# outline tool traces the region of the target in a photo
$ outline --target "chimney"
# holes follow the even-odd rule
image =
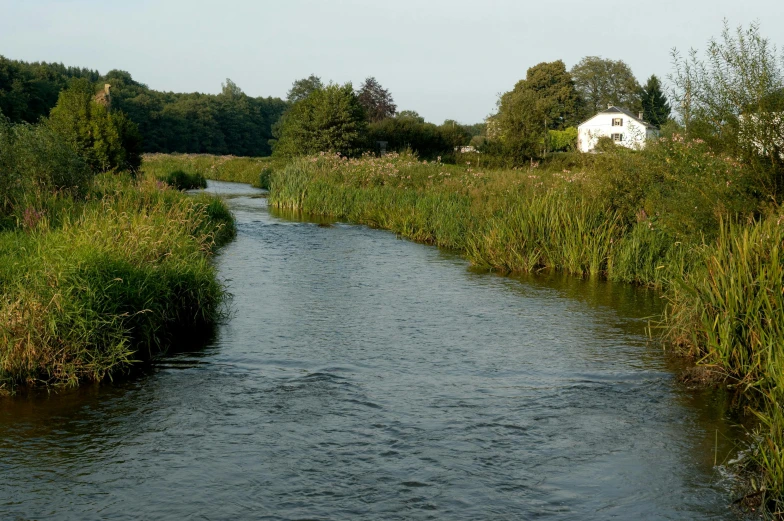
[[[643,120],[644,115],[643,112],[639,112],[638,114],[638,118],[640,121],[644,121]]]
[[[608,103],[608,107],[607,108],[609,109],[613,107],[612,103]]]
[[[109,94],[110,96],[110,89],[111,85],[109,84],[105,84],[104,87],[105,94],[108,96]]]

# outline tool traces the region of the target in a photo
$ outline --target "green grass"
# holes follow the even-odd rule
[[[143,159],[143,172],[161,180],[168,180],[173,173],[180,172],[192,176],[200,176],[206,179],[231,182],[246,183],[258,188],[268,188],[268,180],[272,169],[281,166],[279,162],[270,158],[257,158],[226,156],[218,156],[203,154],[146,154]]]
[[[166,350],[177,332],[207,326],[220,319],[224,292],[210,258],[216,247],[230,239],[234,232],[234,221],[222,201],[207,197],[191,198],[148,179],[133,183],[129,178],[108,176],[98,179],[86,201],[55,194],[42,198],[40,208],[27,208],[16,229],[0,233],[0,392],[12,392],[20,385],[75,385],[84,381],[98,381],[131,368],[136,362],[146,360]]]
[[[156,178],[160,181],[163,182],[176,189],[183,190],[202,189],[207,187],[207,182],[204,176],[199,173],[188,173],[181,170],[175,170]]]

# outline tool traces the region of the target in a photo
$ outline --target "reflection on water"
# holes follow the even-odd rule
[[[49,395],[0,400],[0,518],[53,519],[611,519],[732,519],[726,485],[712,464],[730,454],[737,432],[727,418],[723,394],[689,393],[674,384],[672,360],[646,341],[644,326],[661,304],[655,292],[557,275],[513,278],[473,272],[459,256],[398,239],[391,233],[338,223],[330,227],[271,214],[255,189],[227,183],[211,183],[211,190],[228,195],[238,220],[238,237],[216,259],[233,297],[234,315],[208,343],[164,358],[145,374],[113,384]]]

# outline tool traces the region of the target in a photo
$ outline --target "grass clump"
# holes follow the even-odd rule
[[[147,174],[169,183],[173,174],[177,173],[194,178],[199,177],[212,180],[243,183],[249,184],[257,188],[267,189],[270,175],[274,168],[283,167],[281,161],[270,158],[261,158],[226,156],[219,156],[204,154],[146,154],[143,159],[143,171]],[[197,188],[202,186],[193,186]]]
[[[25,210],[27,217],[16,229],[0,233],[0,390],[8,392],[20,385],[74,385],[83,381],[98,381],[163,352],[178,332],[209,325],[220,317],[224,291],[218,280],[209,255],[233,234],[233,219],[221,201],[209,198],[190,198],[151,180],[135,182],[129,178],[106,176],[99,178],[84,202],[58,194],[42,198],[47,204]]]
[[[158,180],[164,182],[170,186],[178,190],[183,190],[202,189],[207,187],[207,182],[203,175],[199,173],[188,173],[181,170],[175,170],[165,175],[158,177]]]

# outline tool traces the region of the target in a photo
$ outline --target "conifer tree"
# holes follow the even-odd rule
[[[653,74],[647,81],[646,85],[642,88],[640,94],[644,120],[658,127],[662,125],[669,119],[671,112],[671,108],[667,99],[662,90],[660,80]]]

